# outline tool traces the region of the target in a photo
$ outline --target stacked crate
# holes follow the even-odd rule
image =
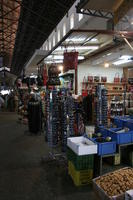
[[[76,186],[86,185],[90,183],[93,177],[93,172],[94,160],[94,156],[92,155],[87,155],[79,156],[73,152],[69,147],[67,150],[68,166],[68,172],[71,177],[73,181]]]

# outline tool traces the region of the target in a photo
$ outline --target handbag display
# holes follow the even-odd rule
[[[126,83],[127,81],[127,79],[123,76],[122,75],[121,82],[122,83]]]
[[[76,69],[78,64],[78,52],[74,51],[70,52],[65,51],[64,54],[64,58],[63,63],[65,71],[65,72],[71,69]]]
[[[88,77],[88,81],[89,83],[93,82],[93,76],[89,75]]]
[[[58,76],[58,75],[60,72],[57,66],[55,65],[51,65],[48,70],[48,78],[47,85],[52,85],[50,86],[54,85],[52,86],[56,85],[60,85],[60,80]]]
[[[86,85],[87,80],[86,82],[86,77],[84,75],[82,86],[82,96],[84,96],[84,97],[88,95],[87,84]]]
[[[94,82],[100,82],[100,77],[98,76],[94,76]]]
[[[105,76],[106,77],[102,76],[101,78],[101,82],[105,82],[103,83],[107,82],[107,77]]]

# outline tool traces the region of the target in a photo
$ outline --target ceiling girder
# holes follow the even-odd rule
[[[0,18],[4,17],[3,18],[11,13],[17,9],[20,8],[20,5],[17,6],[4,14],[2,17],[1,15]],[[2,1],[3,1],[4,0],[2,0]]]
[[[65,1],[59,0],[39,0],[39,1],[23,0],[20,2],[16,0],[17,4],[15,5],[21,5],[21,11],[19,21],[18,28],[16,36],[15,43],[12,60],[11,69],[12,73],[14,73],[19,74],[22,70],[28,60],[32,56],[36,49],[39,49],[43,43],[54,29],[59,22],[64,16],[68,11],[75,1],[76,0],[63,0]],[[15,0],[10,0],[13,1]]]

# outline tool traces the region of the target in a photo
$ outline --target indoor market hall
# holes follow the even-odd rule
[[[133,0],[0,0],[0,200],[133,200]]]

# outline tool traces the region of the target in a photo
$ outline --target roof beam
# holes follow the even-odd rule
[[[4,20],[6,20],[14,22],[18,22],[19,18],[17,19],[12,18],[4,17]]]
[[[20,8],[20,5],[19,5],[15,7],[11,10],[7,12],[3,15],[3,18],[11,13],[17,9]],[[2,18],[2,14],[0,17],[1,18]],[[4,0],[2,0],[2,1],[3,1]]]
[[[47,22],[48,23],[52,24],[50,25],[55,25],[52,20],[51,20],[46,17],[45,18],[40,15],[39,15],[31,9],[26,6],[22,3],[21,3],[16,0],[17,4],[18,2],[19,4],[20,5],[30,12],[34,14],[34,15],[39,17],[41,19]]]
[[[2,31],[4,27],[3,20],[3,0],[2,0],[1,5],[1,10],[2,18],[1,16],[2,20]],[[2,51],[4,48],[4,32],[2,32]]]
[[[69,9],[69,7],[65,6],[64,3],[60,3],[58,0],[54,0],[56,4],[65,9]],[[63,1],[62,0],[62,2],[63,2]]]

